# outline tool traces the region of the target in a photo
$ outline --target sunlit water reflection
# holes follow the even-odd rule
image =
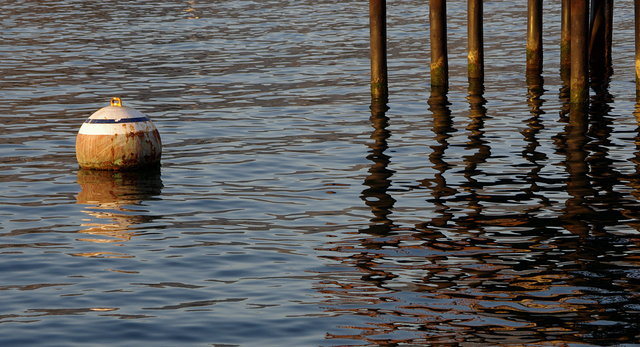
[[[640,222],[640,135],[639,112],[634,97],[632,2],[616,1],[613,74],[610,84],[594,92],[588,120],[566,106],[567,91],[558,73],[559,4],[545,4],[545,64],[543,76],[524,76],[525,2],[485,2],[485,89],[469,97],[466,76],[466,2],[448,3],[451,88],[447,94],[430,93],[428,82],[428,5],[420,1],[388,1],[390,90],[390,106],[369,105],[367,2],[353,1],[270,1],[94,2],[62,0],[2,4],[0,143],[0,248],[3,303],[0,313],[0,344],[13,346],[82,345],[249,345],[272,346],[474,343],[482,345],[513,344],[640,344]],[[74,136],[85,118],[115,95],[151,117],[164,139],[163,163],[160,172],[114,173],[78,170],[74,155]]]

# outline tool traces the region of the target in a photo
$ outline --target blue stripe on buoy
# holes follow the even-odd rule
[[[145,122],[150,121],[150,119],[146,117],[139,117],[137,118],[133,118],[111,119],[88,119],[84,122],[86,123],[93,124],[109,124],[124,123],[128,123]]]

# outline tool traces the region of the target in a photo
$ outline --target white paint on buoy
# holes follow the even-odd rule
[[[148,117],[142,113],[132,108],[123,106],[120,98],[114,97],[111,101],[111,105],[100,109],[91,115],[80,128],[76,140],[76,155],[79,165],[85,169],[114,170],[125,170],[146,168],[159,165],[161,156],[161,142],[159,134],[156,128]]]

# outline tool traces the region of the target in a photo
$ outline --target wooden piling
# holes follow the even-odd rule
[[[371,93],[373,101],[384,103],[388,102],[388,93],[386,49],[386,0],[369,0],[370,29],[370,46],[371,68]]]
[[[570,83],[570,102],[573,104],[587,104],[589,95],[588,74],[588,26],[589,28],[588,14],[589,0],[570,0],[571,14],[571,60]]]
[[[431,85],[432,89],[440,89],[446,93],[448,86],[448,65],[447,42],[446,15],[446,0],[430,0],[429,6],[430,32],[431,62],[430,66],[431,76]]]
[[[484,78],[484,68],[483,64],[484,60],[483,43],[483,23],[482,19],[483,7],[483,0],[468,0],[468,76],[469,80],[478,80],[482,85]]]
[[[635,28],[635,64],[636,86],[636,98],[640,100],[640,0],[634,0]]]
[[[613,14],[614,0],[606,0],[605,21],[605,65],[607,68],[607,75],[610,76],[613,74],[612,61],[612,53],[613,31]]]
[[[528,0],[528,17],[527,36],[526,59],[526,66],[527,72],[539,73],[542,71],[543,61],[542,29],[542,0]]]
[[[567,80],[569,79],[571,63],[571,42],[570,1],[572,0],[562,0],[561,11],[561,29],[560,52],[560,72],[562,80]]]
[[[596,87],[604,83],[607,78],[606,55],[607,40],[606,33],[606,0],[591,0],[592,6],[592,14],[590,28],[589,53],[589,59],[591,82],[592,86]]]

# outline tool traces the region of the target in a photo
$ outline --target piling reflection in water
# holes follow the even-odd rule
[[[637,126],[634,139],[635,149],[636,149],[634,158],[632,160],[635,165],[635,173],[629,178],[628,183],[632,190],[631,194],[635,199],[640,199],[640,98],[638,98],[635,105],[634,114],[636,121]],[[633,222],[634,228],[640,231],[640,220]]]
[[[580,293],[591,301],[580,316],[585,327],[594,326],[599,329],[590,333],[598,342],[634,340],[638,338],[638,293],[630,292],[627,283],[637,281],[639,264],[632,255],[640,243],[636,235],[620,230],[620,226],[629,223],[632,228],[638,219],[637,201],[628,199],[620,191],[626,178],[614,169],[615,163],[607,154],[614,143],[610,142],[612,119],[609,114],[612,98],[606,87],[598,90],[588,111],[578,108],[571,107],[566,133],[566,166],[568,177],[566,189],[570,196],[561,217],[562,227],[574,235],[557,244],[559,249],[570,249],[574,251],[562,257],[565,261],[572,261],[576,263],[566,267],[571,275],[566,282],[580,289]]]
[[[432,89],[428,102],[432,116],[432,130],[436,144],[431,147],[432,151],[429,156],[429,160],[436,171],[434,175],[433,179],[424,179],[421,184],[428,189],[431,189],[433,198],[428,201],[436,206],[436,217],[429,222],[416,226],[420,229],[424,229],[430,225],[441,226],[445,226],[454,215],[448,212],[449,207],[446,203],[446,198],[454,195],[458,192],[448,186],[446,178],[446,172],[450,169],[451,165],[443,159],[449,146],[448,139],[452,136],[451,133],[455,132],[451,115],[446,89]]]
[[[566,202],[565,213],[563,217],[565,221],[563,226],[570,231],[579,233],[584,233],[586,227],[584,218],[588,218],[594,212],[587,203],[586,198],[594,193],[589,183],[589,168],[586,161],[587,157],[587,153],[585,149],[587,142],[587,122],[585,112],[578,107],[572,107],[569,116],[569,121],[566,127],[565,136],[565,143],[566,159],[565,164],[568,175],[568,179],[566,185],[566,191],[571,197]]]
[[[541,75],[533,74],[527,78],[530,116],[522,133],[525,144],[523,152],[525,174],[510,177],[484,173],[482,168],[492,156],[490,144],[485,138],[484,122],[488,119],[482,89],[470,90],[465,154],[462,161],[446,160],[455,128],[445,93],[432,92],[429,102],[434,143],[429,159],[435,170],[433,177],[422,180],[420,186],[436,216],[412,227],[405,227],[390,218],[394,205],[392,171],[387,168],[392,158],[384,153],[389,135],[386,116],[372,116],[373,132],[369,158],[372,163],[362,196],[373,215],[371,227],[361,230],[355,237],[333,242],[329,248],[343,265],[353,267],[353,272],[346,271],[321,284],[319,290],[330,297],[325,303],[326,310],[336,315],[348,316],[347,323],[327,335],[328,339],[357,340],[372,344],[404,344],[463,343],[523,345],[543,341],[548,344],[581,343],[622,343],[638,340],[640,302],[629,283],[639,279],[637,254],[640,244],[637,233],[622,234],[615,227],[626,224],[638,231],[638,200],[625,198],[619,191],[631,186],[637,198],[639,182],[636,177],[625,177],[615,171],[615,162],[608,156],[611,140],[610,94],[596,93],[588,113],[567,103],[559,117],[567,122],[564,130],[556,138],[557,151],[564,154],[564,177],[545,174],[546,155],[539,150],[544,111],[544,81]],[[447,181],[446,176],[461,173],[463,180]]]
[[[389,120],[385,113],[387,109],[386,103],[374,103],[371,107],[371,115],[370,120],[374,128],[371,138],[374,142],[369,145],[370,153],[367,157],[372,163],[364,183],[367,188],[363,190],[361,197],[370,208],[374,216],[371,220],[372,224],[366,232],[377,234],[386,234],[393,225],[393,223],[388,217],[391,213],[395,201],[388,192],[391,182],[391,177],[395,171],[388,169],[390,161],[390,156],[384,153],[388,148],[387,140],[391,134],[387,129]]]
[[[387,239],[396,227],[390,217],[396,200],[390,194],[391,178],[395,171],[388,169],[391,157],[384,152],[388,149],[387,141],[392,133],[387,129],[390,119],[386,116],[387,106],[384,102],[374,102],[371,106],[371,115],[370,119],[373,129],[371,136],[372,141],[369,145],[370,150],[367,159],[371,161],[371,166],[369,170],[369,174],[365,179],[364,184],[366,188],[362,191],[361,198],[370,209],[373,216],[369,226],[358,231],[363,237],[360,241],[360,246],[364,250],[358,254],[354,254],[350,260],[362,274],[362,279],[378,287],[382,286],[385,281],[396,276],[379,268],[377,260],[380,256],[374,251],[393,245],[394,241]]]
[[[470,106],[469,113],[469,122],[466,129],[469,132],[467,144],[465,150],[470,151],[469,155],[464,156],[464,176],[467,182],[461,185],[466,194],[462,196],[468,202],[469,220],[473,220],[482,215],[482,206],[479,202],[479,192],[483,192],[484,186],[475,177],[481,173],[479,167],[483,163],[487,160],[491,154],[490,148],[487,141],[484,138],[484,124],[486,117],[486,110],[485,106],[486,102],[483,95],[484,91],[484,84],[479,80],[475,81],[470,81],[469,94],[467,98]]]
[[[537,71],[527,72],[527,104],[530,110],[530,117],[525,121],[526,127],[521,133],[526,144],[522,154],[523,158],[529,163],[530,168],[526,175],[527,186],[523,188],[523,192],[529,201],[538,201],[538,203],[528,209],[528,212],[538,211],[545,206],[549,206],[550,202],[545,195],[540,193],[542,181],[540,174],[544,167],[544,163],[548,158],[544,151],[538,150],[540,146],[539,136],[544,127],[541,117],[545,114],[543,107],[544,102],[543,95],[545,91],[544,86],[544,80],[541,74]]]
[[[79,232],[88,235],[77,240],[99,243],[116,243],[128,241],[136,235],[135,225],[151,222],[152,218],[141,214],[128,206],[138,205],[143,201],[161,193],[162,183],[159,170],[135,172],[120,172],[96,170],[87,170],[79,169],[77,181],[81,188],[77,198],[77,203],[91,205],[83,212],[92,217],[80,225],[87,228]],[[111,252],[93,252],[74,255],[97,257],[126,257],[126,254]]]

